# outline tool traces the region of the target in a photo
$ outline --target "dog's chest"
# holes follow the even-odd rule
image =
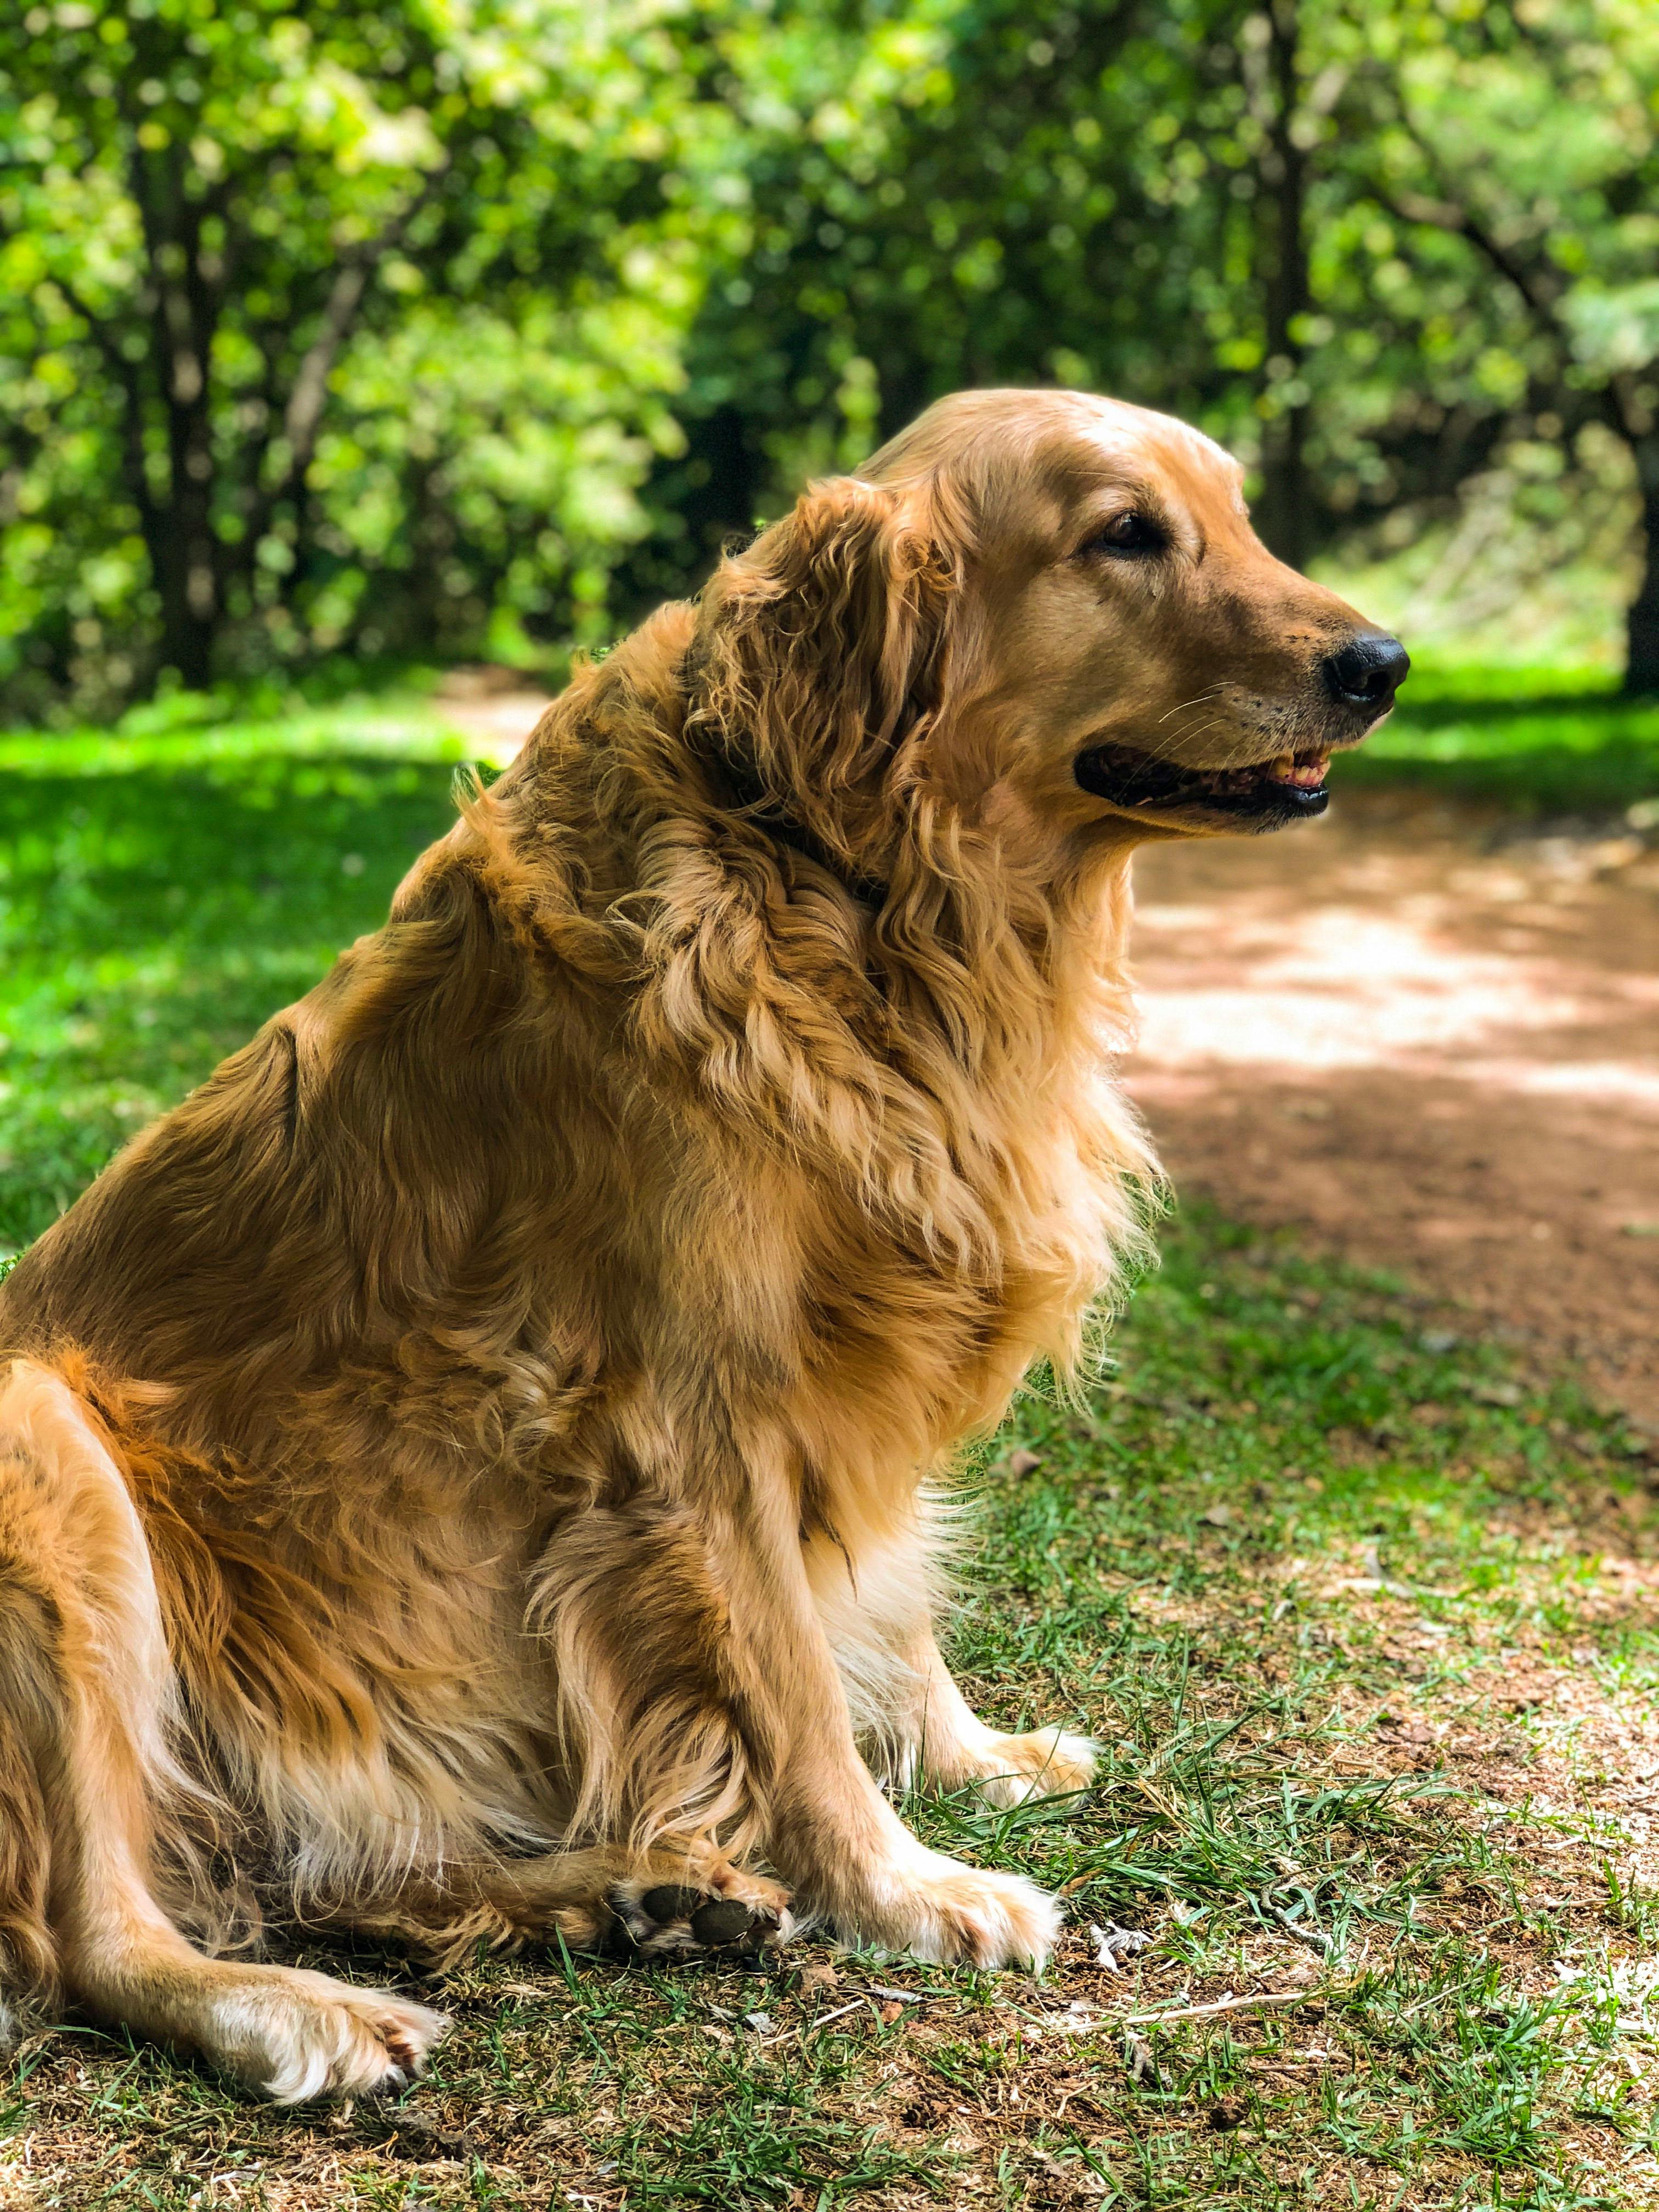
[[[886,1425],[902,1407],[921,1418],[930,1453],[969,1430],[996,1420],[1026,1369],[1042,1357],[1070,1362],[1083,1322],[1110,1271],[1121,1202],[1116,1180],[1090,1174],[1075,1150],[1056,1141],[1052,1172],[1038,1204],[1018,1194],[994,1193],[994,1206],[974,1194],[979,1216],[994,1235],[964,1254],[866,1213],[827,1230],[803,1273],[799,1308],[811,1382],[844,1419]]]

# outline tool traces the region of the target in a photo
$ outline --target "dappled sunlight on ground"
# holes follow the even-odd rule
[[[1580,1359],[1593,1382],[1642,1419],[1659,1416],[1659,889],[1617,841],[1591,835],[1519,836],[1498,819],[1418,801],[1340,794],[1330,818],[1310,829],[1243,845],[1224,841],[1147,851],[1137,863],[1136,966],[1142,1001],[1142,1040],[1130,1073],[1179,1188],[1210,1195],[1237,1217],[1297,1228],[1345,1257],[1405,1267],[1456,1303]]]

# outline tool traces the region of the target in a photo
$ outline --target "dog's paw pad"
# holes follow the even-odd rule
[[[777,1924],[771,1917],[737,1899],[713,1899],[700,1905],[690,1919],[692,1931],[699,1942],[711,1948],[742,1944],[752,1937],[763,1938],[769,1929]]]
[[[639,1900],[640,1909],[650,1918],[660,1925],[670,1925],[681,1921],[690,1922],[696,1912],[710,1901],[708,1893],[684,1886],[661,1885],[647,1891]]]
[[[607,1900],[616,1920],[619,1948],[630,1956],[689,1958],[705,1954],[731,1956],[751,1955],[786,1941],[793,1925],[785,1907],[682,1885],[657,1885],[641,1891],[625,1882],[614,1887]]]

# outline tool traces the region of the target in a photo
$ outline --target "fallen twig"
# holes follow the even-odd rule
[[[1176,2008],[1160,2013],[1133,2014],[1099,2022],[1100,2027],[1134,2027],[1153,2026],[1274,2005],[1320,2001],[1318,1991],[1298,1990],[1291,1991],[1232,1996],[1200,2005]]]
[[[1133,2040],[1134,2030],[1281,2004],[1328,2002],[1330,1993],[1301,1987],[1291,1990],[1225,1997],[1209,2002],[1135,2014],[1091,2014],[1079,2001],[1068,2014],[1026,2018],[1033,2033],[1079,2036],[1118,2032]]]

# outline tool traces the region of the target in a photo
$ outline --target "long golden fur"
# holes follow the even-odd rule
[[[1239,826],[1295,806],[1323,751],[1374,720],[1322,676],[1357,618],[1269,559],[1250,534],[1226,456],[1178,423],[1081,396],[994,392],[942,403],[856,477],[823,483],[716,574],[699,605],[665,606],[552,706],[519,760],[412,868],[384,927],[118,1158],[0,1290],[0,1984],[11,2001],[80,2006],[191,2047],[276,2099],[364,2091],[415,2069],[441,2021],[415,2003],[251,1958],[258,1922],[377,1930],[441,1959],[484,1942],[625,1940],[650,1953],[781,1941],[805,1911],[849,1938],[993,1966],[1044,1958],[1056,1907],[1029,1883],[926,1850],[898,1820],[878,1775],[1018,1795],[1081,1787],[1091,1747],[1057,1731],[1000,1735],[964,1706],[933,1638],[937,1477],[961,1438],[989,1429],[1033,1359],[1076,1371],[1090,1314],[1136,1253],[1153,1158],[1110,1073],[1131,1017],[1123,963],[1129,851],[1141,838]]]

